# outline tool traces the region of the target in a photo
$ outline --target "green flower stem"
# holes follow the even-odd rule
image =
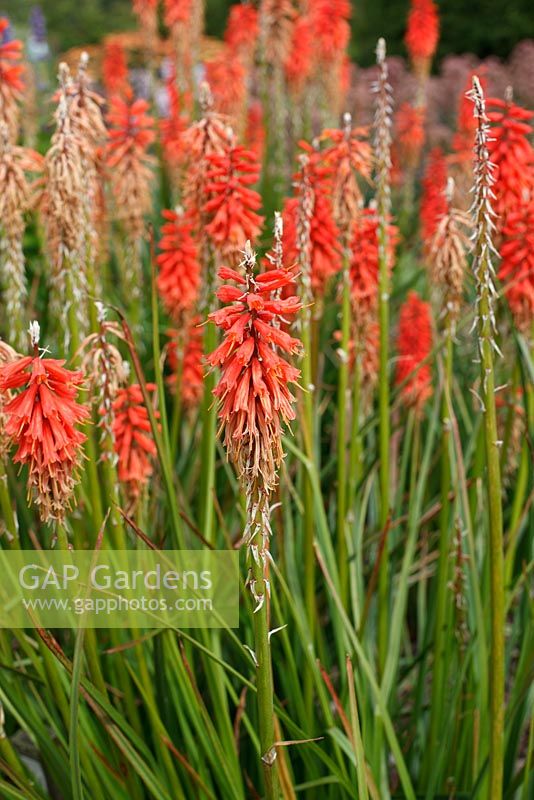
[[[203,421],[201,447],[200,506],[200,528],[203,535],[209,542],[213,543],[215,536],[214,526],[215,518],[214,492],[215,488],[215,465],[217,421],[217,410],[212,391],[215,387],[215,373],[211,370],[204,378],[204,394],[201,413]],[[204,343],[204,353],[208,354],[215,350],[217,343],[217,332],[214,324],[210,322],[205,326]]]
[[[348,555],[346,522],[347,524],[347,461],[346,444],[347,406],[349,379],[349,358],[351,309],[350,304],[350,289],[348,265],[348,258],[345,253],[342,281],[342,319],[340,357],[338,380],[338,418],[337,441],[337,554],[340,588],[340,597],[346,608],[348,601]]]
[[[274,694],[271,654],[269,635],[269,611],[270,607],[268,589],[264,578],[262,560],[251,557],[251,573],[256,596],[264,597],[261,607],[253,613],[255,645],[257,700],[259,723],[259,734],[262,765],[265,787],[265,794],[266,800],[279,800],[279,782],[276,756],[273,693]]]
[[[434,655],[430,710],[429,744],[425,764],[425,773],[427,781],[432,767],[432,762],[436,754],[440,752],[443,745],[444,726],[442,717],[444,705],[446,667],[448,655],[447,642],[448,620],[447,588],[450,571],[450,536],[451,512],[449,496],[451,485],[451,467],[449,451],[450,444],[452,411],[451,406],[451,391],[453,360],[453,345],[452,332],[447,330],[441,413],[442,417],[441,458],[441,505],[439,521],[439,539],[435,602]]]

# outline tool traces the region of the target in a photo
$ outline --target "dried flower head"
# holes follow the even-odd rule
[[[432,379],[431,368],[428,361],[432,348],[432,326],[430,305],[421,299],[416,292],[411,291],[401,309],[399,322],[398,339],[398,357],[396,375],[396,384],[401,387],[400,392],[402,398],[405,403],[420,413],[425,403],[432,394]]]
[[[415,71],[420,75],[426,76],[429,72],[432,59],[436,51],[439,38],[439,21],[437,8],[433,0],[412,0],[405,37],[405,43]]]
[[[293,28],[296,16],[296,12],[291,0],[263,0],[260,12],[260,25],[265,57],[268,63],[279,67],[285,62],[289,55],[292,41]]]
[[[163,210],[162,215],[167,222],[162,226],[162,237],[159,246],[162,251],[157,257],[159,272],[157,280],[157,286],[166,311],[175,322],[179,321],[184,314],[189,313],[194,309],[199,296],[200,278],[200,265],[198,257],[198,247],[192,235],[193,225],[186,217],[182,208],[178,207],[175,211]]]
[[[86,263],[84,250],[86,229],[81,222],[86,219],[84,159],[84,142],[79,131],[74,130],[70,113],[70,75],[66,65],[60,65],[60,79],[61,85],[58,105],[55,113],[56,129],[51,140],[51,145],[45,157],[45,169],[46,181],[42,204],[48,250],[51,263],[52,302],[55,313],[61,321],[65,336],[65,346],[74,332],[69,324],[69,312],[72,307],[81,331],[85,328],[87,317],[83,307],[87,288]]]
[[[445,201],[445,211],[438,221],[429,255],[431,267],[431,279],[433,286],[437,287],[442,291],[444,303],[443,313],[448,331],[454,335],[456,322],[459,316],[464,283],[467,266],[467,254],[469,247],[469,239],[467,233],[471,228],[471,221],[469,215],[452,205],[454,190],[454,182],[450,178],[447,187],[443,194]]]
[[[474,104],[474,115],[477,122],[474,149],[474,195],[471,210],[473,221],[473,229],[474,255],[472,267],[476,283],[476,316],[475,325],[479,324],[484,333],[479,338],[479,349],[481,356],[485,341],[489,339],[491,346],[499,352],[494,337],[496,330],[494,304],[497,294],[494,284],[495,273],[492,261],[492,253],[496,252],[491,238],[495,230],[494,220],[495,216],[491,200],[494,196],[493,187],[495,182],[494,165],[490,162],[488,140],[490,136],[490,124],[486,112],[484,93],[478,77],[473,76],[473,89],[467,94]]]
[[[279,352],[293,354],[300,351],[300,342],[274,324],[298,312],[301,306],[299,300],[293,296],[283,300],[274,298],[273,293],[295,281],[287,270],[271,270],[259,275],[255,273],[255,255],[247,242],[240,272],[224,267],[219,272],[220,278],[237,285],[224,284],[218,291],[218,297],[225,307],[210,314],[209,319],[223,330],[223,340],[220,346],[207,358],[212,367],[221,366],[221,376],[214,392],[219,402],[219,415],[225,436],[225,446],[229,457],[235,466],[240,480],[249,492],[253,486],[261,493],[268,496],[275,486],[277,470],[283,457],[281,441],[282,426],[296,417],[293,407],[294,398],[289,389],[289,384],[298,381],[299,373]]]
[[[14,146],[9,142],[9,133],[5,124],[0,123],[0,185],[3,189],[0,193],[0,214],[2,238],[0,244],[0,273],[6,319],[11,320],[14,344],[21,349],[26,341],[23,330],[24,308],[26,293],[25,261],[23,249],[23,236],[25,227],[24,214],[36,204],[38,181],[29,179],[29,173],[39,173],[43,166],[43,159],[36,151]]]
[[[20,357],[0,367],[0,392],[21,389],[4,407],[3,411],[6,418],[5,433],[11,444],[18,447],[13,462],[28,466],[28,496],[34,498],[42,521],[63,520],[72,502],[74,489],[78,481],[76,473],[81,459],[81,446],[86,438],[77,428],[78,424],[85,422],[89,416],[88,408],[75,402],[83,379],[81,371],[70,371],[64,368],[64,360],[41,358],[37,353],[33,356]]]

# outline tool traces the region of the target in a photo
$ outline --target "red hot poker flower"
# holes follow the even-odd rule
[[[499,278],[503,284],[505,293],[517,326],[528,335],[534,319],[534,194],[514,210],[509,212],[503,231],[503,242],[500,249],[501,263],[499,273]]]
[[[239,57],[228,50],[215,58],[205,63],[206,73],[206,79],[210,86],[213,96],[215,107],[219,112],[237,121],[242,111],[246,95],[246,71]]]
[[[87,437],[75,427],[89,418],[89,410],[75,401],[83,379],[82,372],[65,370],[63,360],[26,356],[0,367],[0,392],[18,389],[23,389],[2,408],[6,418],[5,433],[12,444],[18,447],[13,462],[28,466],[28,494],[34,496],[42,522],[63,519],[72,502],[74,489],[78,481],[76,474],[81,458],[81,446]]]
[[[432,349],[432,329],[430,305],[422,300],[415,291],[411,291],[401,309],[398,334],[398,356],[396,376],[396,385],[402,385],[401,396],[407,405],[412,407],[420,413],[425,403],[432,396],[432,377],[430,363],[423,363],[429,356]]]
[[[21,98],[24,87],[22,76],[24,72],[24,66],[20,63],[22,55],[22,42],[18,40],[4,41],[4,34],[9,27],[8,19],[0,18],[0,120],[6,124],[10,133],[10,137],[14,141],[17,137],[18,111],[17,101]]]
[[[163,210],[162,215],[167,221],[162,228],[162,236],[159,247],[163,252],[156,257],[160,272],[157,279],[157,286],[166,311],[174,321],[178,321],[183,313],[189,312],[193,309],[197,300],[200,286],[200,265],[198,257],[198,247],[192,235],[193,225],[185,216],[183,210],[180,208],[175,211]]]
[[[262,103],[258,100],[254,100],[251,104],[248,110],[246,132],[245,137],[247,148],[255,153],[256,159],[260,164],[263,160],[266,135],[264,123]]]
[[[126,487],[129,496],[133,502],[138,498],[143,487],[147,483],[153,472],[153,466],[152,459],[156,456],[157,452],[151,433],[151,428],[147,410],[144,404],[141,388],[137,383],[125,388],[119,389],[113,404],[114,417],[113,430],[115,449],[118,456],[118,478]],[[147,389],[152,392],[157,387],[153,384],[147,384]]]
[[[231,52],[235,52],[245,64],[250,63],[254,53],[259,32],[258,10],[250,3],[243,3],[232,5],[230,9],[224,38]]]
[[[256,212],[261,208],[262,202],[259,194],[249,187],[257,183],[261,171],[254,152],[233,144],[225,148],[225,152],[220,155],[215,154],[208,157],[209,168],[206,177],[205,191],[209,198],[203,208],[210,221],[206,227],[206,231],[223,257],[235,264],[244,242],[257,237],[261,229],[263,218]]]
[[[426,254],[432,249],[434,237],[440,221],[447,212],[448,206],[445,194],[447,183],[447,163],[441,148],[437,147],[430,152],[426,169],[422,181],[423,194],[422,194],[420,214],[421,220],[421,235]]]
[[[216,293],[225,307],[209,315],[209,319],[223,330],[223,340],[220,346],[207,358],[212,367],[221,366],[221,377],[213,393],[219,399],[219,416],[225,435],[225,446],[240,478],[250,491],[254,486],[267,494],[275,487],[277,469],[283,457],[281,441],[282,426],[296,417],[293,407],[295,399],[289,389],[289,384],[297,381],[300,374],[279,352],[293,354],[300,351],[301,343],[281,329],[279,323],[301,310],[300,300],[294,296],[278,300],[274,293],[295,282],[293,277],[287,270],[271,270],[261,274],[255,274],[255,257],[247,241],[244,263],[245,273],[224,267],[219,272],[220,278],[237,285],[225,284]]]
[[[398,110],[395,119],[397,134],[398,147],[402,165],[409,169],[414,169],[417,165],[421,151],[424,145],[425,140],[424,121],[425,113],[423,108],[416,107],[412,106],[408,103],[403,103]]]
[[[310,7],[310,16],[313,33],[320,59],[325,62],[337,62],[346,50],[350,37],[350,28],[349,21],[351,14],[351,4],[346,0],[314,0]]]
[[[436,4],[431,0],[412,0],[405,37],[405,43],[416,72],[423,75],[428,73],[431,61],[436,51],[439,38],[439,20]]]
[[[353,225],[351,247],[350,278],[351,292],[357,325],[363,329],[375,318],[378,304],[379,253],[378,238],[378,220],[376,209],[368,208],[357,218]],[[390,223],[387,230],[388,236],[388,268],[391,272],[394,263],[395,251],[399,238],[398,228]]]
[[[128,69],[125,51],[119,41],[109,41],[105,44],[102,68],[102,77],[105,89],[108,95],[115,94],[120,94],[124,92],[128,85]]]
[[[529,140],[533,128],[529,123],[534,113],[512,103],[495,98],[487,98],[488,118],[493,124],[491,128],[488,148],[491,162],[495,165],[495,181],[493,189],[496,198],[491,203],[498,218],[497,223],[500,227],[505,224],[507,215],[522,204],[524,192],[534,188],[534,150]]]
[[[184,163],[186,156],[186,149],[184,145],[183,137],[187,124],[187,118],[182,112],[182,103],[176,79],[176,68],[173,63],[165,82],[168,100],[168,112],[166,117],[160,120],[159,127],[162,146],[166,160],[171,168],[176,169]]]
[[[167,383],[175,392],[178,374],[180,373],[180,388],[183,404],[188,409],[194,409],[198,406],[203,395],[204,383],[204,363],[203,332],[200,326],[200,317],[194,317],[185,331],[170,330],[166,333],[170,337],[168,347],[168,360],[172,373],[167,379]]]
[[[284,71],[289,88],[296,96],[301,93],[313,72],[314,46],[312,26],[309,15],[303,15],[298,17],[293,27],[291,45],[287,56],[284,62]]]

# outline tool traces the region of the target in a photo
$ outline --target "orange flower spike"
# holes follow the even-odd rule
[[[358,182],[357,175],[369,183],[371,179],[372,159],[371,147],[368,140],[368,128],[352,128],[352,119],[350,114],[346,113],[343,118],[344,127],[340,129],[328,129],[324,131],[320,138],[333,143],[324,152],[324,158],[327,165],[331,167],[333,176],[333,208],[335,218],[347,244],[350,237],[350,230],[351,224],[358,214],[363,204],[363,197]]]
[[[186,161],[186,150],[183,137],[187,126],[187,118],[182,112],[182,102],[176,80],[176,68],[173,64],[165,81],[169,105],[167,116],[159,121],[159,130],[165,158],[171,167],[179,167]]]
[[[495,176],[493,208],[497,216],[497,224],[499,228],[506,224],[507,214],[522,205],[524,192],[534,190],[534,149],[529,140],[533,130],[531,123],[534,113],[514,104],[510,98],[505,101],[495,98],[487,98],[488,120],[492,123],[488,145],[490,160],[495,165]]]
[[[231,143],[226,148],[224,153],[220,155],[215,154],[208,157],[208,170],[206,176],[205,191],[208,197],[203,209],[210,221],[206,227],[206,231],[223,257],[229,259],[234,263],[238,260],[239,249],[244,241],[258,236],[264,218],[257,213],[262,204],[260,194],[249,187],[258,182],[260,170],[255,154],[241,146]]]
[[[395,117],[395,121],[397,132],[397,138],[401,160],[408,169],[414,169],[417,165],[418,160],[425,141],[425,133],[424,126],[425,112],[424,108],[411,106],[409,103],[403,103],[399,108]]]
[[[110,98],[110,107],[107,117],[110,127],[108,149],[108,166],[112,168],[130,151],[135,151],[143,155],[151,143],[155,140],[154,125],[154,119],[146,113],[149,107],[147,102],[142,99],[134,99],[132,90],[129,86],[124,97],[117,95]]]
[[[420,212],[421,224],[421,235],[426,255],[430,253],[435,235],[440,221],[447,211],[448,207],[446,196],[447,176],[447,163],[441,148],[436,147],[429,153],[427,166],[422,181],[422,195]]]
[[[166,380],[171,390],[176,391],[177,376],[180,372],[180,385],[182,401],[187,409],[197,408],[203,396],[204,384],[204,362],[203,331],[200,325],[200,317],[193,317],[185,333],[185,342],[182,342],[183,331],[170,330],[166,334],[170,337],[168,345],[168,362],[172,373]]]
[[[235,52],[244,63],[250,63],[255,50],[259,33],[259,19],[257,9],[250,3],[245,2],[233,5],[230,8],[227,24],[224,36],[225,41],[231,52]]]
[[[416,292],[411,291],[401,309],[398,333],[398,357],[396,375],[396,384],[401,387],[401,396],[405,403],[420,414],[426,401],[431,397],[433,392],[431,367],[427,361],[432,349],[432,326],[430,305],[421,299]]]
[[[114,418],[113,429],[115,448],[118,458],[117,464],[119,481],[125,484],[129,497],[134,501],[138,498],[144,485],[146,485],[153,472],[153,460],[157,454],[156,447],[151,434],[151,428],[147,410],[144,404],[141,388],[137,383],[119,390],[113,403]],[[153,392],[156,388],[155,384],[147,384],[147,389]]]
[[[265,147],[266,133],[264,123],[263,107],[260,100],[252,101],[247,113],[247,121],[245,137],[247,148],[255,153],[257,161],[261,163],[263,159]]]
[[[300,374],[280,353],[294,354],[300,351],[302,343],[280,329],[280,323],[301,310],[300,300],[293,296],[282,300],[273,295],[278,289],[294,284],[294,277],[286,270],[272,270],[258,275],[255,271],[255,256],[247,240],[241,267],[245,267],[245,275],[223,268],[219,274],[222,280],[236,278],[237,286],[223,285],[217,294],[221,300],[231,304],[209,315],[209,319],[224,331],[221,346],[208,356],[208,364],[221,367],[221,377],[214,391],[219,403],[219,416],[225,435],[225,444],[229,457],[236,466],[239,478],[250,484],[257,484],[268,494],[276,484],[276,471],[283,457],[281,442],[282,426],[295,418],[294,405],[295,399],[291,393],[288,384],[297,382]]]
[[[198,247],[192,235],[193,226],[192,222],[188,221],[182,209],[178,207],[176,211],[163,210],[162,215],[167,222],[162,226],[162,236],[159,247],[162,251],[157,257],[159,272],[157,279],[157,285],[159,293],[166,311],[174,321],[178,321],[181,315],[192,310],[196,303],[198,297],[200,285],[200,264],[198,256]]]
[[[284,62],[284,71],[289,88],[294,94],[299,95],[313,73],[314,61],[314,45],[312,25],[309,15],[303,15],[298,17],[293,27],[291,43],[288,54]]]
[[[431,62],[436,50],[439,39],[439,20],[437,7],[433,0],[412,0],[405,37],[406,47],[415,70],[418,74],[424,76],[428,74]]]
[[[378,303],[379,262],[378,223],[378,217],[374,208],[368,208],[355,220],[352,231],[350,271],[349,273],[352,299],[357,319],[360,325],[365,326],[376,314]],[[395,252],[399,239],[398,227],[391,223],[387,227],[388,237],[388,269],[392,272],[395,256]]]
[[[350,39],[350,31],[351,3],[346,0],[315,0],[310,5],[310,16],[314,39],[316,43],[320,59],[325,62],[337,62],[346,49]]]
[[[105,44],[104,55],[102,66],[102,77],[104,86],[108,95],[125,93],[128,83],[128,68],[125,50],[119,42],[110,41]]]
[[[238,56],[229,51],[224,51],[221,55],[205,63],[206,77],[212,93],[216,109],[223,114],[236,119],[240,116],[246,96],[246,70]]]
[[[24,89],[24,84],[22,77],[25,67],[21,64],[23,44],[18,40],[4,41],[4,33],[9,27],[8,19],[0,18],[0,121],[4,122],[8,128],[13,142],[17,137],[17,130],[19,111],[17,103],[22,97]]]
[[[192,0],[164,0],[164,21],[166,26],[171,30],[176,26],[182,26],[187,25],[190,21],[193,9],[193,4]]]
[[[501,263],[499,271],[499,278],[503,285],[505,294],[518,328],[529,337],[534,317],[534,193],[529,198],[508,214],[506,224],[502,230],[503,242],[500,249]]]
[[[4,432],[10,444],[18,447],[13,462],[28,466],[28,496],[33,496],[38,507],[41,521],[63,520],[72,503],[74,490],[78,482],[76,473],[82,457],[82,445],[87,437],[76,428],[90,417],[89,409],[76,402],[79,389],[83,383],[83,374],[79,371],[71,371],[64,368],[64,360],[41,358],[38,353],[39,325],[35,322],[30,325],[30,333],[35,352],[33,356],[20,357],[0,367],[0,392],[22,389],[2,408],[6,422]]]

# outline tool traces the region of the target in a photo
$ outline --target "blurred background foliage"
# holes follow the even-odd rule
[[[534,0],[445,0],[439,4],[442,31],[439,49],[440,57],[449,53],[472,53],[482,58],[491,54],[505,59],[520,40],[534,37]],[[103,34],[126,30],[136,25],[131,10],[131,0],[44,0],[41,6],[47,20],[51,45],[59,53],[71,47],[100,41]],[[384,34],[388,42],[388,50],[391,54],[406,55],[402,39],[410,0],[356,0],[353,4],[353,35],[351,54],[362,66],[368,66],[374,59],[373,52],[377,37]],[[209,35],[222,36],[231,0],[206,0],[206,30]],[[29,13],[36,0],[0,0],[0,15],[7,15],[20,31],[27,25]]]

